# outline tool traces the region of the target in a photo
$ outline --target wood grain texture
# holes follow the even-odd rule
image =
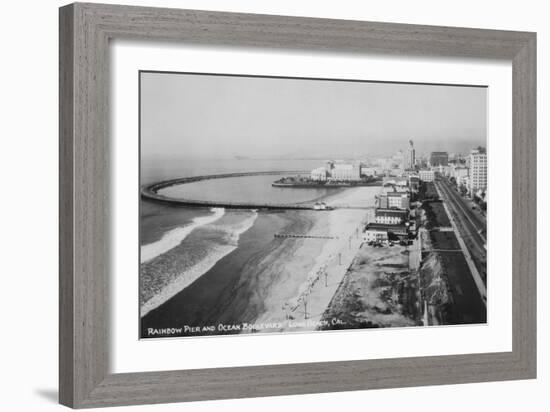
[[[65,404],[73,404],[73,386],[75,365],[73,365],[74,352],[73,347],[74,332],[73,323],[73,275],[74,271],[72,249],[73,251],[73,215],[73,119],[74,106],[73,93],[73,54],[74,22],[69,13],[60,13],[59,60],[60,64],[59,83],[59,131],[60,135],[59,152],[59,261],[60,268],[59,277],[59,400]]]
[[[532,378],[536,375],[536,37],[533,33],[260,15],[75,3],[60,9],[60,403],[75,408],[293,394]],[[108,332],[109,276],[109,161],[108,110],[109,40],[116,38],[303,50],[327,50],[344,53],[374,53],[500,59],[511,61],[513,66],[513,249],[513,351],[500,353],[284,365],[123,374],[109,373]]]

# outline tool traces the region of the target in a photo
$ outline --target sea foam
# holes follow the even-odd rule
[[[227,244],[213,245],[209,249],[206,257],[201,260],[178,275],[162,288],[158,293],[141,305],[141,315],[142,317],[165,302],[190,285],[207,272],[220,260],[237,248],[239,237],[245,232],[253,226],[257,216],[257,211],[251,211],[251,215],[239,222],[228,225],[215,225],[215,228],[222,231],[223,235],[223,240]]]
[[[179,227],[169,231],[163,235],[161,239],[155,242],[145,245],[141,247],[141,263],[145,263],[179,245],[194,229],[214,222],[223,217],[225,210],[222,208],[212,208],[211,210],[214,214],[207,216],[195,217],[189,225],[183,227]]]

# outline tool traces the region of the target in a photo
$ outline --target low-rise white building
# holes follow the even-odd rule
[[[360,169],[360,174],[363,176],[369,177],[373,177],[377,175],[377,171],[376,168],[362,166]]]
[[[390,224],[399,225],[404,223],[407,219],[408,215],[408,211],[399,209],[376,209],[375,214],[375,223],[386,224]]]
[[[457,182],[461,179],[466,178],[468,178],[469,172],[469,171],[468,167],[462,166],[452,165],[450,171],[450,177],[451,177],[455,178]]]
[[[410,194],[407,192],[398,192],[394,190],[383,192],[377,197],[377,208],[386,209],[399,209],[406,210],[410,209]]]
[[[428,182],[433,182],[435,179],[435,172],[432,170],[421,170],[417,173],[419,173],[419,177],[421,181]]]
[[[387,229],[370,225],[367,226],[363,234],[363,242],[383,242],[388,240],[388,233]]]
[[[382,224],[374,223],[367,224],[363,233],[363,242],[383,242],[389,240],[390,236],[394,239],[406,239],[409,234],[408,226],[406,225]]]
[[[408,193],[404,192],[391,192],[387,194],[387,208],[391,209],[392,208],[402,209],[404,210],[410,208],[410,197]]]
[[[357,181],[361,180],[360,171],[360,165],[356,164],[344,163],[335,163],[330,173],[330,179],[338,181]]]
[[[312,180],[317,181],[326,181],[327,179],[327,172],[325,168],[323,167],[318,167],[320,168],[313,169],[311,172],[310,176]]]

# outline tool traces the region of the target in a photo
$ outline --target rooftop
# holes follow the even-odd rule
[[[378,223],[368,223],[365,228],[365,230],[383,231],[398,232],[406,232],[407,230],[407,226],[405,225],[388,224]]]
[[[398,216],[400,217],[405,216],[409,213],[405,210],[396,209],[378,208],[380,209],[376,209],[375,214],[377,216]]]
[[[399,191],[395,191],[393,192],[387,192],[386,195],[390,197],[396,197],[407,196],[410,194],[407,192]]]

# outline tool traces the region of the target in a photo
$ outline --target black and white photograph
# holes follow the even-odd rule
[[[139,72],[140,193],[139,234],[139,312],[140,338],[195,337],[219,335],[341,331],[358,329],[481,324],[487,323],[487,88],[482,85],[427,84],[358,80],[143,71]]]

